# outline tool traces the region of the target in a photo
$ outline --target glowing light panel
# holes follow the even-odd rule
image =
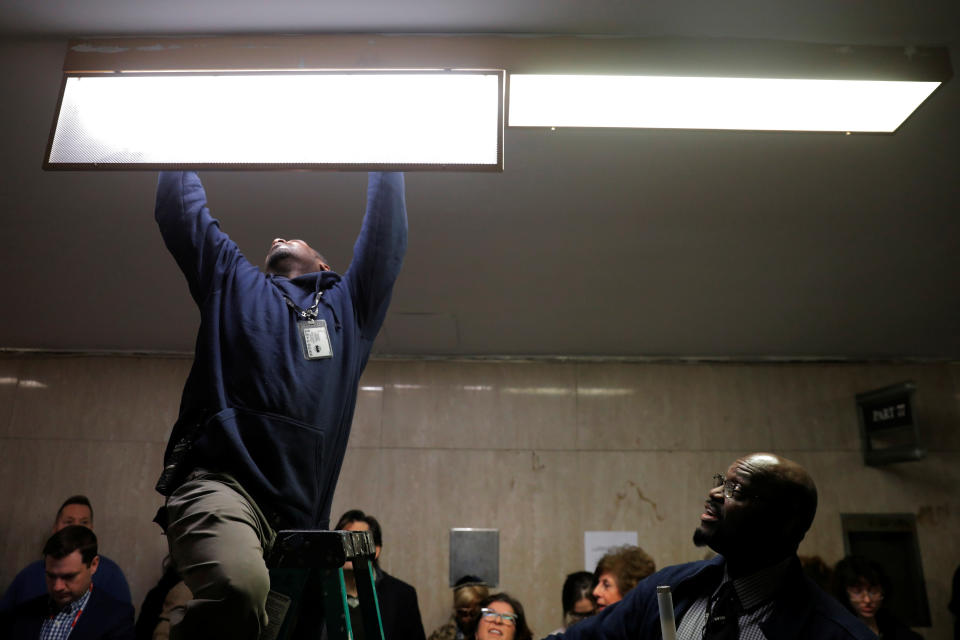
[[[509,126],[562,127],[602,127],[757,130],[866,132],[893,132],[941,83],[934,82],[644,76],[527,75],[511,74]]]
[[[289,73],[108,75],[67,77],[48,156],[48,168],[162,168],[166,166],[210,166],[241,169],[247,166],[361,168],[437,166],[499,169],[502,165],[502,72],[317,72]]]

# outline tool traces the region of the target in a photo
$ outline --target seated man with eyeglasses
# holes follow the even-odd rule
[[[720,555],[712,559],[669,567],[644,579],[622,599],[602,612],[570,628],[562,637],[566,640],[597,639],[611,640],[662,637],[656,586],[667,585],[672,590],[678,640],[767,639],[866,640],[877,637],[843,607],[804,575],[795,551],[813,521],[817,504],[817,490],[808,473],[797,463],[772,453],[753,453],[735,461],[724,475],[716,475],[693,539],[696,546],[708,546]]]

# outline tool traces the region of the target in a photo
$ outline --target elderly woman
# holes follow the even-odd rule
[[[834,596],[853,613],[882,640],[922,640],[922,636],[913,631],[886,609],[882,608],[891,591],[889,580],[879,564],[858,556],[848,556],[838,563],[834,572]]]
[[[594,573],[596,585],[593,591],[593,595],[596,601],[598,613],[608,606],[617,602],[642,579],[655,572],[656,568],[652,559],[640,547],[629,545],[612,549],[599,560]]]
[[[487,597],[481,603],[481,612],[474,640],[532,640],[532,633],[527,624],[522,605],[516,600],[506,593],[499,593]]]

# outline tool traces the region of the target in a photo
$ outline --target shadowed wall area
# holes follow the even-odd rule
[[[915,513],[933,625],[925,637],[949,639],[953,621],[946,609],[952,572],[960,561],[956,539],[960,533],[960,368],[952,364],[664,364],[607,362],[380,360],[371,362],[362,380],[353,432],[331,515],[356,507],[376,515],[384,527],[383,568],[416,587],[427,633],[449,617],[448,529],[454,526],[500,528],[501,586],[522,600],[537,638],[560,625],[560,590],[565,574],[583,568],[583,530],[634,530],[659,567],[703,557],[690,541],[711,477],[744,452],[772,449],[805,465],[819,486],[819,515],[799,552],[835,562],[843,556],[840,512]],[[189,358],[11,355],[0,359],[0,589],[5,589],[17,571],[39,555],[57,507],[69,494],[84,493],[92,499],[100,548],[126,571],[136,606],[159,577],[166,544],[152,518],[162,499],[153,490],[190,362]],[[927,459],[880,468],[862,466],[854,394],[907,380],[917,382],[916,411]]]

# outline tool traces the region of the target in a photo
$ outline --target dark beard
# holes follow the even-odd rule
[[[292,252],[287,247],[280,247],[268,253],[265,266],[267,271],[283,275],[288,271],[288,261],[292,256]]]
[[[702,529],[698,528],[694,531],[693,538],[693,543],[698,547],[703,547],[709,545],[709,537]]]

